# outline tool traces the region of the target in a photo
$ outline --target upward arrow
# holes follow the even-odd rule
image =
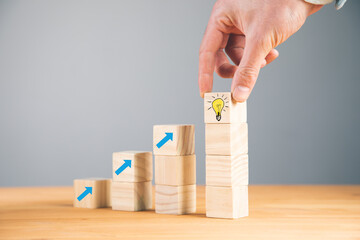
[[[79,195],[77,199],[79,200],[77,201],[80,201],[88,195],[89,193],[92,194],[92,187],[85,187],[86,189],[83,193]]]
[[[170,140],[173,141],[173,133],[171,132],[166,132],[165,134],[167,135],[160,141],[155,145],[159,148],[160,148],[167,142]]]
[[[131,160],[124,160],[124,163],[114,172],[118,175],[122,172],[128,167],[131,168]]]

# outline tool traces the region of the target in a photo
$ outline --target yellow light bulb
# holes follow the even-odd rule
[[[221,120],[221,113],[224,106],[224,102],[223,99],[219,98],[217,99],[215,99],[212,103],[212,107],[214,110],[216,114],[216,118],[218,122],[219,121]]]

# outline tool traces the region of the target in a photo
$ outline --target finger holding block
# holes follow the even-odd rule
[[[206,124],[205,135],[206,155],[239,155],[248,153],[248,128],[247,123],[233,123],[231,124]]]
[[[96,208],[111,207],[111,200],[109,199],[111,195],[111,188],[110,190],[111,183],[111,179],[91,178],[87,179],[74,179],[74,207],[85,208]]]
[[[204,100],[204,117],[205,123],[240,123],[247,122],[247,111],[246,102],[242,103],[238,103],[233,100],[230,92],[212,92],[210,93],[205,93]]]
[[[134,182],[138,182],[151,181],[153,177],[152,152],[127,151],[122,152],[113,152],[113,181]]]
[[[155,158],[155,184],[175,186],[182,185],[189,185],[196,184],[196,159],[195,155],[180,156],[176,156],[156,155]]]
[[[160,185],[156,185],[155,198],[155,209],[156,213],[163,214],[173,214],[177,215],[194,213],[196,210],[196,185],[174,186]]]
[[[194,125],[155,125],[153,128],[153,149],[154,155],[190,155],[194,154],[195,148],[195,129]]]
[[[148,210],[152,208],[152,186],[151,181],[145,182],[116,182],[112,181],[112,209],[114,210],[133,211],[137,211]]]
[[[249,180],[248,175],[248,157],[247,153],[242,155],[232,156],[206,155],[206,185],[215,186],[229,186],[227,187],[235,186],[248,185]]]
[[[223,218],[227,218],[234,219],[248,216],[248,186],[221,187],[215,186],[206,186],[206,217]]]

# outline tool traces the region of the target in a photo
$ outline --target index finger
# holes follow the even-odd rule
[[[213,84],[213,74],[215,66],[216,58],[216,52],[220,49],[224,39],[224,34],[215,27],[213,23],[209,22],[206,30],[200,47],[199,56],[199,76],[198,80],[200,93],[201,97],[204,97],[204,93],[211,92]]]

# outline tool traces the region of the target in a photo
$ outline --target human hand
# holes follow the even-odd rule
[[[199,83],[200,93],[203,98],[204,93],[212,91],[214,69],[218,75],[225,78],[233,78],[231,89],[233,97],[236,101],[243,102],[248,98],[254,86],[259,74],[260,68],[268,64],[278,57],[279,53],[275,48],[286,40],[293,34],[298,31],[305,21],[307,17],[321,8],[321,5],[313,5],[300,0],[218,0],[215,4],[205,33],[200,47],[199,58]],[[235,65],[230,63],[227,57],[228,56]]]

